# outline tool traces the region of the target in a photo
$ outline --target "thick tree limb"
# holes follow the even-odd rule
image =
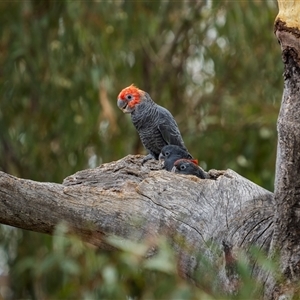
[[[210,171],[212,177],[220,176],[215,180],[202,180],[192,176],[179,175],[161,170],[158,162],[154,161],[141,166],[142,156],[129,155],[123,159],[103,165],[95,169],[81,171],[65,179],[63,184],[41,183],[14,177],[0,172],[0,223],[44,233],[52,233],[55,225],[62,221],[66,221],[75,233],[94,245],[106,248],[110,246],[105,241],[105,237],[112,235],[139,240],[164,233],[170,237],[176,250],[181,253],[181,270],[185,276],[193,277],[193,273],[198,266],[197,254],[206,252],[214,261],[216,253],[210,252],[211,244],[218,246],[223,258],[223,247],[231,251],[241,248],[246,249],[252,245],[268,250],[272,236],[273,194],[249,181],[231,170],[224,172]],[[224,264],[220,265],[220,274],[224,281],[228,280],[224,274]]]

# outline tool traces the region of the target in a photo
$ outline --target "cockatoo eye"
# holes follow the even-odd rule
[[[181,165],[180,168],[181,170],[185,170],[186,168],[186,166],[185,165]]]
[[[169,150],[168,152],[167,150],[165,153],[165,156],[169,156],[170,154]]]
[[[132,100],[133,96],[130,94],[126,96],[127,101],[128,100]]]

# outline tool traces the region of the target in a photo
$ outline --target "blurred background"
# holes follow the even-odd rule
[[[278,10],[276,1],[170,1],[166,0],[148,1],[38,1],[29,0],[25,1],[0,1],[0,170],[19,177],[40,181],[62,182],[65,177],[77,171],[119,159],[129,154],[146,154],[128,115],[124,115],[116,106],[117,96],[121,89],[133,83],[150,94],[154,101],[170,110],[177,121],[186,145],[191,153],[206,170],[230,168],[266,189],[273,190],[277,138],[276,123],[283,87],[281,51],[273,32],[273,24]],[[66,271],[53,269],[58,277],[51,280],[41,280],[41,273],[32,271],[34,267],[54,254],[52,237],[5,226],[0,227],[0,298],[52,299],[71,296],[66,292],[60,295],[62,278]],[[76,276],[73,293],[81,282]],[[51,272],[46,268],[43,274]],[[75,257],[73,263],[79,262]]]

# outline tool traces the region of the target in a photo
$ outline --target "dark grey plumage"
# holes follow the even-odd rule
[[[190,175],[194,175],[202,179],[206,179],[210,177],[209,176],[201,167],[194,163],[190,160],[186,159],[180,159],[175,162],[172,171],[173,172],[181,174]]]
[[[160,153],[163,147],[170,144],[179,146],[187,151],[180,133],[177,123],[171,113],[166,109],[156,104],[151,98],[149,94],[131,85],[121,91],[118,97],[118,107],[126,113],[130,113],[132,121],[139,134],[141,141],[149,154],[144,160],[145,161],[151,158],[158,159]]]
[[[168,170],[166,171],[171,171],[173,167],[175,162],[180,159],[186,158],[187,159],[193,159],[193,158],[189,152],[182,148],[176,145],[167,145],[163,147],[159,156],[159,159],[164,161],[164,169]]]

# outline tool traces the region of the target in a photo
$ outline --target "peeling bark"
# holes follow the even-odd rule
[[[299,15],[300,17],[300,12],[299,1],[297,0],[278,0],[278,4],[279,12],[276,18],[276,20],[281,20],[285,23],[288,28],[300,28],[300,20]]]

